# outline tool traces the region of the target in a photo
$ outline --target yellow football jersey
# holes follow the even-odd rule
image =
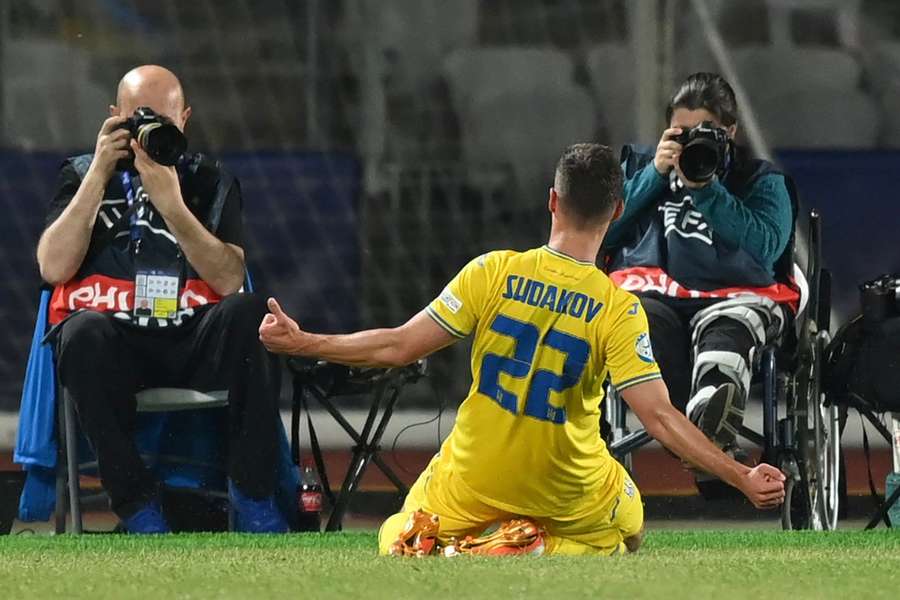
[[[440,462],[455,472],[477,498],[510,512],[538,517],[557,515],[583,506],[579,501],[608,489],[612,501],[622,482],[610,481],[617,471],[599,432],[599,407],[607,374],[619,390],[661,377],[650,346],[646,315],[636,297],[614,285],[594,264],[582,262],[545,246],[525,252],[499,251],[488,253],[470,262],[425,310],[446,331],[461,338],[474,332],[471,360],[472,386],[460,409],[453,429],[441,450]]]

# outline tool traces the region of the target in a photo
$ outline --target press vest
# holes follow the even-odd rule
[[[202,280],[186,259],[174,236],[169,232],[161,215],[148,203],[134,212],[134,220],[125,214],[128,209],[127,193],[120,177],[116,172],[107,185],[97,218],[104,233],[94,232],[88,252],[76,275],[68,282],[56,286],[52,295],[49,313],[49,324],[55,325],[74,312],[83,309],[110,313],[117,317],[143,327],[157,328],[179,325],[194,314],[199,307],[220,302],[221,296]],[[177,167],[183,198],[189,209],[210,232],[216,233],[229,192],[237,182],[215,162],[200,154],[185,155]],[[174,319],[159,319],[152,317],[134,317],[135,277],[139,268],[177,273],[179,278],[178,309]],[[94,156],[87,154],[66,159],[82,180]],[[136,199],[144,192],[135,178],[133,194]],[[139,245],[135,240],[135,232],[139,239]]]
[[[637,293],[680,298],[723,298],[750,293],[771,297],[775,302],[793,304],[799,299],[796,288],[790,281],[784,258],[776,262],[776,269],[784,269],[785,273],[779,273],[779,280],[743,248],[727,242],[717,235],[700,211],[694,209],[688,188],[678,187],[675,191],[667,184],[659,199],[637,216],[621,247],[611,250],[607,266],[612,280],[622,288]],[[746,196],[760,177],[780,173],[771,163],[762,160],[744,159],[736,161],[721,181],[728,192],[740,199]],[[623,161],[626,179],[632,178],[643,168],[651,164],[654,155],[632,145],[623,148]],[[785,177],[793,202],[794,196],[793,187]],[[786,251],[788,260],[793,244],[789,243]]]

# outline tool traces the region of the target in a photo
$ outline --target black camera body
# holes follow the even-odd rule
[[[882,275],[876,279],[864,283],[859,286],[861,307],[864,326],[871,327],[892,317],[900,316],[900,273]]]
[[[132,138],[136,140],[152,160],[166,166],[175,166],[187,148],[187,139],[168,117],[158,114],[149,107],[140,107],[119,127],[129,131]],[[119,165],[121,170],[131,170],[133,166],[133,158]]]
[[[679,161],[679,165],[686,178],[692,182],[704,182],[710,180],[719,172],[726,168],[730,159],[731,151],[731,141],[725,129],[716,126],[710,121],[704,121],[692,128],[671,139],[683,146]]]

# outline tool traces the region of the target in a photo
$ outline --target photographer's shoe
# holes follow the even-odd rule
[[[507,521],[501,524],[497,530],[489,534],[477,537],[469,536],[462,540],[449,546],[444,551],[445,556],[451,556],[455,554],[466,554],[496,556],[504,556],[523,555],[540,556],[545,552],[544,533],[543,529],[530,519],[524,518],[520,518]]]
[[[736,384],[728,382],[715,387],[708,386],[699,390],[688,404],[686,412],[689,419],[712,441],[720,448],[725,448],[735,444],[738,432],[743,423],[744,411],[746,400]]]
[[[229,497],[234,515],[234,531],[252,533],[287,533],[289,529],[288,524],[276,505],[273,496],[257,500],[245,495],[229,479],[228,486]]]
[[[170,533],[171,531],[162,514],[158,501],[154,500],[149,502],[128,518],[122,519],[122,523],[128,534],[161,534]]]

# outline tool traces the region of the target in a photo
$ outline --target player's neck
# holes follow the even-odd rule
[[[551,232],[548,245],[551,249],[581,261],[595,263],[601,246],[605,231],[582,231],[553,228]]]

